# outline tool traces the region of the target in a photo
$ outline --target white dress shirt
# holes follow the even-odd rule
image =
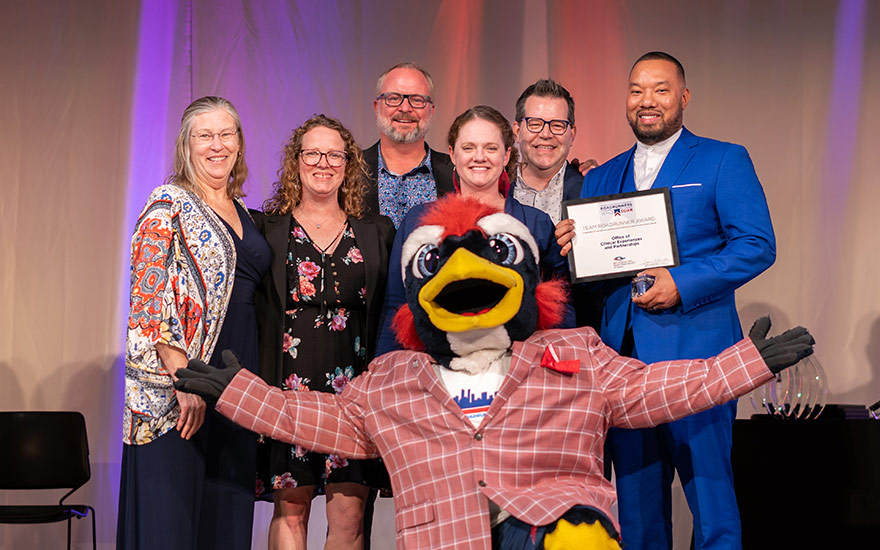
[[[669,152],[681,134],[681,128],[676,133],[664,140],[653,145],[647,145],[637,140],[634,158],[633,172],[636,189],[640,191],[650,189],[652,186]]]

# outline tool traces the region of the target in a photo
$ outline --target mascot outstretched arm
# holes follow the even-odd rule
[[[536,243],[522,222],[478,202],[453,194],[434,204],[404,244],[401,267],[408,302],[394,317],[398,339],[408,349],[381,355],[339,395],[314,392],[281,392],[240,367],[232,353],[223,354],[227,369],[216,369],[195,361],[178,372],[177,390],[202,394],[224,416],[255,432],[321,452],[355,458],[382,457],[389,472],[394,493],[398,549],[618,549],[618,529],[608,512],[615,500],[614,488],[603,476],[603,444],[608,427],[646,427],[673,420],[739,397],[812,352],[813,341],[807,330],[799,327],[768,339],[769,319],[758,320],[747,338],[713,358],[648,364],[616,355],[590,328],[554,330],[568,296],[563,281],[540,282]]]

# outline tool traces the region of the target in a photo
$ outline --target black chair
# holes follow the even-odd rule
[[[71,518],[81,519],[91,514],[93,549],[96,549],[95,509],[91,506],[67,504],[63,501],[90,479],[89,451],[84,417],[78,412],[0,412],[0,489],[9,490],[38,489],[71,489],[60,500],[57,505],[0,505],[0,523],[15,524],[29,524],[67,521],[67,549],[71,548]]]

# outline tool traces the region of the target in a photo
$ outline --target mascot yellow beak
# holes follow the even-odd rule
[[[575,525],[564,519],[560,519],[554,531],[546,535],[544,539],[544,550],[620,550],[620,546],[616,540],[612,538],[604,527],[597,521],[593,523],[582,523]]]
[[[514,270],[494,263],[460,247],[449,258],[437,273],[423,286],[418,295],[419,302],[434,326],[440,331],[460,332],[503,325],[513,318],[520,310],[524,289],[523,278]]]

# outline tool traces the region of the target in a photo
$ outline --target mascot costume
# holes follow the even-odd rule
[[[511,216],[456,194],[433,204],[404,244],[401,265],[408,300],[394,318],[398,340],[408,349],[379,356],[339,394],[285,391],[269,386],[238,364],[232,352],[224,352],[225,369],[215,369],[195,360],[178,372],[177,390],[199,394],[231,420],[258,433],[313,450],[358,459],[382,457],[391,476],[398,549],[618,549],[619,536],[609,511],[616,498],[614,488],[603,476],[603,445],[608,427],[639,428],[671,421],[741,396],[772,378],[775,373],[812,353],[813,338],[801,326],[768,340],[769,318],[758,320],[747,338],[712,359],[645,364],[616,354],[589,328],[554,330],[568,296],[564,281],[540,282],[537,246],[526,226]]]

